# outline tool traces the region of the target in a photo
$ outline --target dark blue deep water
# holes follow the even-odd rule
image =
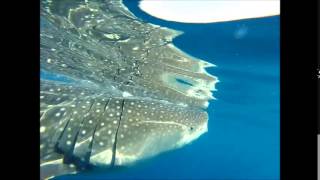
[[[186,32],[174,40],[174,45],[191,55],[206,60],[218,66],[207,71],[218,77],[220,82],[215,86],[218,90],[213,93],[217,100],[212,101],[208,109],[209,117],[208,132],[192,143],[180,149],[165,153],[151,159],[143,161],[128,169],[123,169],[113,172],[107,172],[103,171],[64,176],[55,179],[228,179],[232,180],[249,179],[259,180],[274,179],[279,179],[280,169],[280,107],[279,86],[280,82],[279,71],[280,64],[279,59],[279,16],[230,22],[205,24],[187,24],[164,21],[150,16],[140,10],[136,1],[127,0],[123,1],[135,15],[150,23],[156,24]]]

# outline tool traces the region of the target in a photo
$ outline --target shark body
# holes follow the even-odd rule
[[[204,69],[213,65],[204,61],[189,56],[173,46],[171,42],[173,38],[181,33],[173,30],[146,23],[132,15],[119,0],[97,1],[48,1],[42,0],[41,5],[40,43],[41,51],[40,56],[41,70],[68,77],[71,81],[61,81],[54,79],[41,78],[40,93],[40,156],[41,178],[45,179],[64,174],[73,173],[96,166],[123,166],[131,164],[139,160],[154,156],[162,152],[181,147],[197,138],[207,131],[208,116],[204,109],[208,106],[208,101],[213,98],[211,92],[214,88],[217,78],[207,73]]]

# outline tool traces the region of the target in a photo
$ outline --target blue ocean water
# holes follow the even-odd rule
[[[174,40],[174,44],[182,50],[191,55],[206,60],[218,66],[207,71],[218,77],[220,82],[217,84],[214,96],[218,99],[211,102],[208,109],[209,117],[208,132],[192,143],[180,149],[168,152],[148,160],[139,163],[132,167],[112,172],[94,172],[63,176],[55,179],[228,179],[232,180],[249,179],[258,180],[279,179],[280,169],[280,86],[279,37],[279,16],[230,22],[203,24],[187,24],[164,21],[150,16],[140,10],[137,1],[125,0],[124,4],[137,16],[145,21],[174,29],[180,30],[185,33]]]

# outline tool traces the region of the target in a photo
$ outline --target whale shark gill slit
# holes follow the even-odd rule
[[[115,139],[113,145],[112,152],[111,167],[114,167],[115,163],[116,154],[117,142],[119,128],[121,124],[122,114],[123,116],[123,111],[125,100],[122,100],[121,107],[121,112],[119,118],[118,124],[115,135]]]

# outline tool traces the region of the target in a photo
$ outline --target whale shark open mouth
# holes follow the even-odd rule
[[[208,101],[214,98],[211,92],[215,90],[214,85],[218,82],[217,78],[207,73],[205,68],[215,66],[202,60],[189,56],[173,46],[172,39],[182,33],[177,31],[147,23],[139,19],[129,12],[120,0],[98,1],[57,1],[41,0],[40,36],[40,56],[41,70],[40,99],[40,155],[41,177],[47,178],[86,169],[93,166],[121,166],[131,164],[139,160],[151,157],[163,152],[181,147],[193,141],[207,131],[208,116],[204,109],[209,105]]]

